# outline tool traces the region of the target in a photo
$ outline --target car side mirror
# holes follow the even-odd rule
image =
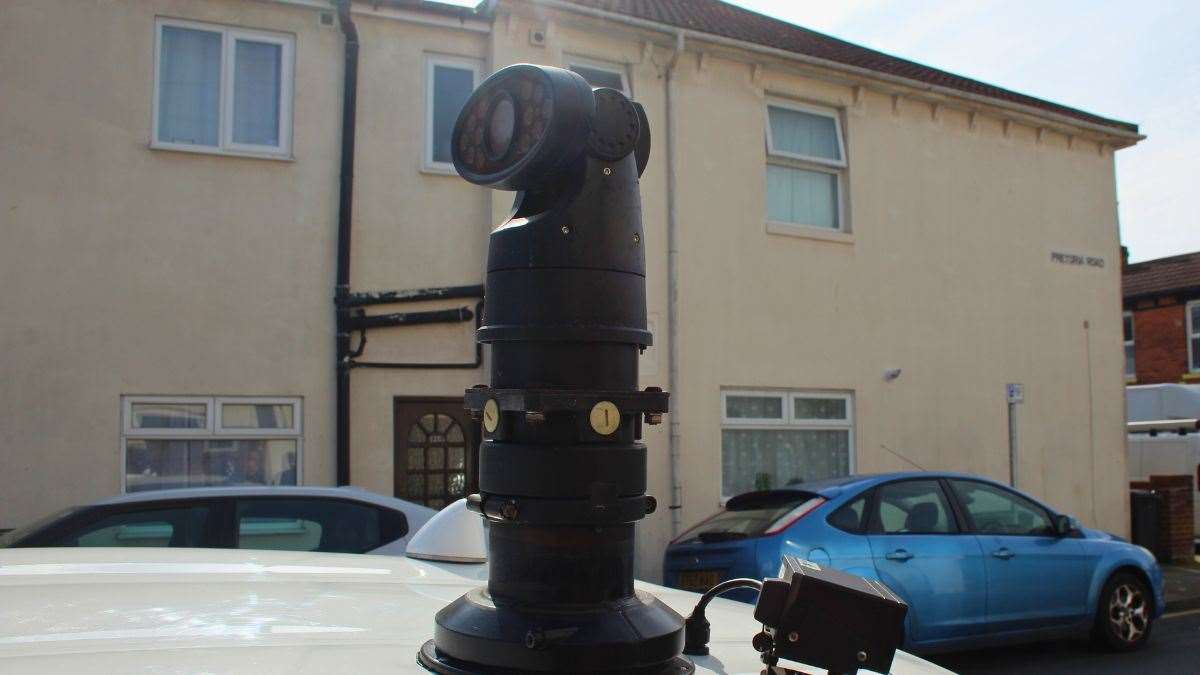
[[[1080,524],[1074,517],[1067,515],[1059,514],[1054,517],[1054,527],[1055,535],[1061,537],[1069,536],[1080,529]]]

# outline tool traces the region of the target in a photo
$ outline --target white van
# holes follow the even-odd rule
[[[1160,384],[1127,387],[1128,473],[1130,480],[1145,480],[1152,475],[1188,475],[1193,477],[1194,504],[1200,506],[1200,424],[1200,385]],[[1195,532],[1200,535],[1200,509],[1196,509],[1194,515]],[[1200,545],[1199,535],[1196,543]]]

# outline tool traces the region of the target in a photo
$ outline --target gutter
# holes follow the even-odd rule
[[[1065,126],[1084,129],[1126,141],[1122,148],[1146,139],[1145,135],[1129,130],[1088,121],[1035,107],[920,81],[781,49],[689,29],[679,28],[653,21],[579,5],[561,0],[535,0],[537,4],[572,13],[588,16],[674,36],[681,35],[690,40],[729,47],[832,70],[859,78],[891,84],[948,98],[963,100],[1041,119],[1048,119]]]
[[[676,190],[675,131],[672,90],[674,70],[685,48],[684,31],[677,31],[675,35],[675,48],[664,72],[666,139],[667,204],[668,290],[668,388],[675,400],[669,418],[670,539],[677,537],[681,533],[682,480],[680,474],[681,455],[680,412],[681,393],[679,380],[678,313],[678,238]]]
[[[336,484],[340,486],[350,484],[350,383],[351,361],[350,338],[350,312],[347,303],[350,295],[351,235],[353,192],[353,169],[355,153],[357,79],[359,44],[357,30],[350,15],[350,0],[339,0],[337,6],[340,27],[345,38],[341,142],[335,295],[336,340],[335,345],[335,412]]]

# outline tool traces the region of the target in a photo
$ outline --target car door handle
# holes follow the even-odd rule
[[[1010,550],[1006,548],[1001,548],[992,552],[992,556],[1001,559],[1006,560],[1012,558],[1015,554]]]
[[[900,561],[906,561],[914,557],[914,555],[903,549],[897,549],[896,551],[890,552],[885,555],[885,558],[889,560]]]

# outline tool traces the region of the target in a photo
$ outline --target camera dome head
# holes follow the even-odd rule
[[[473,183],[502,190],[528,190],[549,181],[567,164],[585,150],[592,118],[596,108],[596,99],[590,86],[580,75],[564,69],[528,64],[516,64],[499,70],[484,81],[468,99],[458,117],[451,138],[453,163],[460,176]]]

